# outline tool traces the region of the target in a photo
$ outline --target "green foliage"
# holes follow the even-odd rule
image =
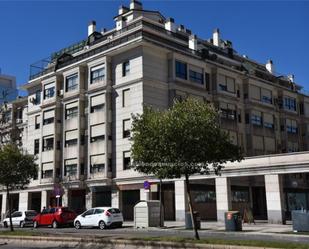
[[[37,175],[37,167],[34,156],[28,154],[22,151],[14,144],[9,144],[0,148],[0,185],[4,186],[10,190],[18,189],[22,189],[30,183],[31,178],[35,178]]]
[[[228,161],[240,161],[242,158],[240,147],[232,144],[227,133],[220,129],[220,120],[219,113],[213,106],[190,98],[182,102],[176,101],[170,109],[161,111],[153,109],[145,106],[143,114],[133,115],[132,130],[132,138],[133,142],[132,149],[133,168],[141,173],[152,174],[159,178],[178,178],[195,174],[209,174],[212,169],[217,175],[222,168],[222,164]]]

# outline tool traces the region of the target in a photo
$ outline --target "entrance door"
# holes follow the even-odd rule
[[[122,209],[124,220],[133,220],[134,218],[134,207],[140,200],[140,191],[139,189],[137,190],[124,190],[122,193]]]
[[[253,213],[254,219],[261,220],[267,220],[267,213],[266,196],[265,187],[252,187],[252,188]]]

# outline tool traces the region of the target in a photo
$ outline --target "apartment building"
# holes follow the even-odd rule
[[[250,207],[255,218],[281,224],[289,219],[292,209],[309,208],[309,155],[308,151],[309,97],[303,93],[292,75],[287,76],[276,73],[274,63],[270,60],[264,64],[255,61],[234,51],[231,41],[221,39],[220,30],[215,29],[210,39],[202,39],[182,25],[177,25],[173,18],[166,18],[159,11],[144,10],[141,2],[132,0],[129,7],[121,6],[114,18],[115,29],[97,31],[95,22],[90,22],[86,39],[53,54],[47,59],[33,65],[29,82],[22,87],[28,91],[22,122],[25,128],[23,135],[23,146],[31,153],[36,154],[39,167],[39,178],[33,180],[27,190],[15,193],[15,209],[37,209],[57,203],[56,195],[61,195],[60,203],[80,212],[89,207],[110,205],[121,208],[127,220],[133,219],[133,206],[140,200],[158,198],[157,185],[159,180],[141,175],[129,168],[130,160],[130,130],[132,113],[141,113],[145,104],[161,109],[169,108],[175,99],[182,100],[190,96],[213,104],[221,110],[221,127],[230,134],[232,142],[242,147],[246,157],[243,162],[226,164],[221,176],[194,176],[191,181],[194,208],[200,212],[202,219],[222,221],[224,212],[231,209],[242,211]],[[185,185],[183,179],[164,180],[162,187],[165,220],[183,220],[187,207]],[[152,182],[153,190],[149,194],[143,187],[144,180]],[[6,194],[2,192],[2,214],[6,211]]]
[[[16,78],[13,76],[6,75],[1,73],[1,67],[0,69],[0,104],[1,104],[15,100],[17,98],[18,92],[16,88]]]

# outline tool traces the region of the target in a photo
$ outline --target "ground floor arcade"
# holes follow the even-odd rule
[[[300,209],[309,209],[309,173],[291,173],[287,174],[270,174],[250,176],[223,176],[217,177],[192,177],[190,182],[191,196],[193,201],[194,209],[200,213],[202,220],[224,220],[224,212],[230,210],[238,210],[243,214],[245,210],[250,209],[253,215],[255,220],[267,220],[271,223],[283,223],[287,220],[291,220],[291,210]],[[18,193],[16,192],[12,193],[11,204],[13,210],[24,210],[31,209],[39,211],[44,207],[60,205],[67,206],[79,213],[83,212],[85,209],[96,206],[110,206],[119,207],[123,212],[125,220],[133,220],[133,215],[134,205],[141,200],[145,200],[150,199],[155,200],[159,200],[160,186],[157,180],[149,180],[152,184],[151,191],[145,190],[142,182],[146,179],[140,179],[140,182],[122,184],[118,183],[111,186],[101,186],[78,188],[74,187],[70,188],[64,188],[60,198],[58,199],[53,188],[45,189],[41,190],[37,189],[29,189]],[[162,190],[162,201],[164,208],[164,214],[165,220],[185,220],[185,213],[188,209],[185,181],[180,179],[176,180],[164,181],[161,186]],[[2,217],[6,212],[8,206],[6,194],[2,193],[0,197],[0,205]]]

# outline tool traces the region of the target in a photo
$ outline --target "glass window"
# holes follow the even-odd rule
[[[130,72],[130,61],[127,61],[123,63],[122,66],[122,75],[123,77],[127,76]]]
[[[35,139],[34,142],[34,153],[35,155],[39,154],[39,139]]]
[[[129,169],[131,160],[130,153],[130,151],[124,151],[123,154],[123,168],[124,170]]]
[[[104,209],[95,209],[94,215],[95,214],[100,214],[104,213]]]
[[[48,137],[50,138],[43,138],[43,151],[46,151],[53,150],[54,146],[54,138],[52,137]]]
[[[187,80],[187,64],[185,63],[179,62],[181,61],[176,61],[175,63],[176,73],[176,77],[181,78]]]
[[[48,84],[44,86],[44,99],[48,99],[54,97],[55,95],[55,83],[50,83],[52,84]]]
[[[189,73],[190,81],[195,82],[202,85],[204,84],[203,75],[202,73],[199,73],[192,70],[190,70]]]
[[[262,117],[258,115],[254,114],[252,114],[251,117],[251,123],[254,125],[261,126],[262,124]]]
[[[71,140],[66,140],[65,143],[65,147],[67,147],[76,146],[78,142],[78,139],[69,139]]]
[[[83,217],[90,215],[92,215],[94,213],[94,209],[90,209],[88,210],[85,212],[84,212],[82,216],[85,216]]]
[[[44,170],[46,171],[42,171],[42,178],[52,178],[53,176],[53,170]]]
[[[78,74],[76,74],[66,77],[66,92],[72,91],[77,89],[78,87]]]
[[[90,78],[90,84],[92,84],[103,81],[105,78],[105,67],[103,66],[99,67],[96,67],[91,69]]]
[[[39,129],[40,127],[40,115],[36,115],[35,118],[35,129]]]
[[[296,111],[296,99],[294,98],[288,97],[284,97],[284,109],[289,110]]]
[[[96,164],[92,164],[90,169],[90,173],[95,173],[104,172],[105,166],[105,164],[103,163],[94,163]]]
[[[41,102],[41,92],[40,90],[36,91],[35,96],[35,98],[33,104],[35,105],[39,105]]]
[[[129,104],[129,97],[130,89],[126,89],[122,91],[122,105],[123,107],[127,107]]]
[[[127,138],[130,137],[130,132],[131,124],[130,119],[127,119],[123,120],[123,138]]]
[[[105,139],[105,125],[103,122],[102,124],[92,125],[90,128],[90,143],[101,141],[104,141]]]
[[[101,105],[92,106],[90,112],[93,113],[100,112],[104,111],[104,108],[105,104],[99,104]]]
[[[65,118],[67,120],[71,119],[78,116],[78,107],[76,107],[78,106],[66,109]]]
[[[65,176],[73,176],[77,174],[77,164],[69,164],[65,165],[65,173],[64,171]]]

